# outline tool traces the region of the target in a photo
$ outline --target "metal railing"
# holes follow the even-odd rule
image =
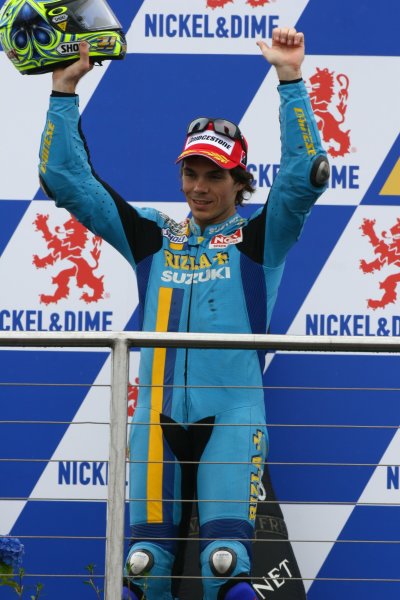
[[[166,333],[129,332],[101,333],[23,332],[25,333],[9,332],[0,335],[0,347],[61,348],[110,348],[112,355],[109,464],[106,543],[105,600],[114,600],[121,597],[122,585],[124,531],[124,513],[126,486],[126,449],[127,401],[129,370],[129,350],[134,347],[210,348],[322,352],[395,353],[400,352],[400,340],[396,338],[349,337],[269,335],[227,334]]]

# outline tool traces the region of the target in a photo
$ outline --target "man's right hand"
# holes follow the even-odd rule
[[[81,78],[93,69],[93,65],[90,61],[89,56],[89,44],[83,40],[80,44],[80,59],[67,67],[60,67],[53,71],[53,91],[56,91],[66,93],[75,93],[77,85]]]

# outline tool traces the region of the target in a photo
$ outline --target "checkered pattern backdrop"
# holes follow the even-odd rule
[[[245,214],[264,202],[280,165],[277,76],[260,55],[255,40],[269,37],[273,27],[292,24],[305,33],[307,55],[303,72],[332,167],[330,187],[314,209],[300,241],[290,255],[271,327],[273,333],[383,336],[400,336],[399,264],[400,200],[399,124],[400,70],[398,30],[400,10],[397,0],[190,0],[109,0],[127,33],[128,53],[124,61],[96,67],[79,87],[83,125],[96,171],[133,204],[155,207],[181,221],[187,214],[174,161],[181,150],[186,122],[200,114],[224,116],[239,123],[250,144],[249,164],[259,188]],[[397,356],[292,355],[268,356],[265,375],[267,412],[271,439],[270,463],[362,463],[366,466],[271,465],[271,477],[282,509],[310,600],[399,598],[399,583],[328,580],[338,577],[353,579],[399,579],[399,545],[359,542],[400,539],[399,507],[381,505],[399,502],[400,411],[397,391],[383,391],[399,387]],[[20,535],[25,545],[24,569],[35,574],[85,573],[86,564],[96,563],[96,573],[104,573],[105,503],[107,480],[107,427],[73,423],[108,420],[109,356],[101,352],[56,351],[1,351],[0,384],[1,423],[0,458],[30,458],[30,462],[0,462],[0,534]],[[1,88],[0,203],[0,325],[2,331],[90,330],[94,331],[135,329],[137,297],[133,272],[111,247],[91,235],[80,237],[67,212],[55,208],[39,188],[37,174],[38,148],[51,86],[51,75],[21,77],[0,51]],[[67,257],[44,268],[41,259],[52,253],[44,237],[44,223],[67,244],[74,233],[92,283],[86,288],[94,300],[86,302],[72,277],[68,299],[59,300],[53,278],[70,265]],[[44,579],[46,598],[91,597],[80,579]],[[134,404],[138,357],[132,352],[130,404]],[[275,427],[279,424],[346,425],[353,427]],[[9,383],[53,383],[57,386],[10,386]],[[22,426],[11,422],[22,420],[32,422]],[[57,421],[49,427],[36,421]],[[83,385],[58,387],[59,383]]]

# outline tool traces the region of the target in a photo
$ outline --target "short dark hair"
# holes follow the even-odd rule
[[[244,184],[243,189],[237,192],[235,203],[238,207],[238,205],[242,206],[244,201],[250,200],[252,194],[256,191],[254,183],[254,177],[252,173],[239,166],[234,168],[229,171],[231,175],[235,182],[240,184]]]

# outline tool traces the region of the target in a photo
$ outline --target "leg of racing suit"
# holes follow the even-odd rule
[[[135,419],[138,423],[154,423],[165,463],[160,478],[160,503],[156,502],[157,491],[152,480],[149,487],[147,468],[149,429],[138,424],[131,440],[131,459],[136,461],[134,476],[131,480],[131,517],[133,544],[128,554],[125,575],[138,599],[155,600],[173,600],[175,593],[170,580],[178,545],[171,538],[181,537],[182,506],[178,500],[182,497],[193,498],[193,487],[182,492],[185,465],[180,466],[178,461],[199,461],[197,481],[199,504],[200,538],[209,538],[201,542],[201,562],[205,600],[234,599],[238,593],[243,600],[253,589],[245,582],[249,577],[251,562],[251,546],[259,487],[266,450],[266,437],[264,403],[222,411],[214,417],[203,419],[185,429],[163,415],[153,415],[149,409],[136,408]]]
[[[266,452],[266,435],[264,403],[260,402],[249,406],[223,410],[215,416],[215,422],[211,437],[203,452],[199,466],[197,483],[198,488],[201,549],[201,565],[203,580],[204,600],[240,599],[255,598],[255,594],[249,583],[251,566],[251,547],[259,489]]]
[[[135,411],[133,423],[131,428],[130,459],[133,465],[130,476],[130,518],[133,543],[127,557],[124,575],[137,595],[141,591],[147,600],[173,600],[170,578],[174,561],[179,525],[181,518],[181,469],[176,457],[180,450],[173,452],[163,433],[162,415],[146,407],[138,406]],[[176,446],[185,445],[185,430],[177,425],[174,429],[172,438],[176,440]],[[175,497],[179,502],[174,502]]]
[[[177,594],[177,580],[171,581],[171,575],[179,575],[184,564],[176,564],[182,553],[176,538],[186,537],[192,509],[192,504],[187,501],[193,499],[195,476],[192,465],[186,463],[192,460],[191,446],[187,429],[178,424],[171,418],[145,408],[138,407],[135,412],[134,422],[131,432],[130,458],[135,465],[130,484],[130,500],[131,522],[133,543],[129,551],[125,568],[126,587],[132,589],[139,600],[172,600]],[[150,442],[160,449],[159,459],[165,463],[157,462],[158,457],[153,454],[154,463],[148,462],[148,450]],[[144,423],[156,423],[149,427]],[[186,502],[180,502],[182,497]]]

